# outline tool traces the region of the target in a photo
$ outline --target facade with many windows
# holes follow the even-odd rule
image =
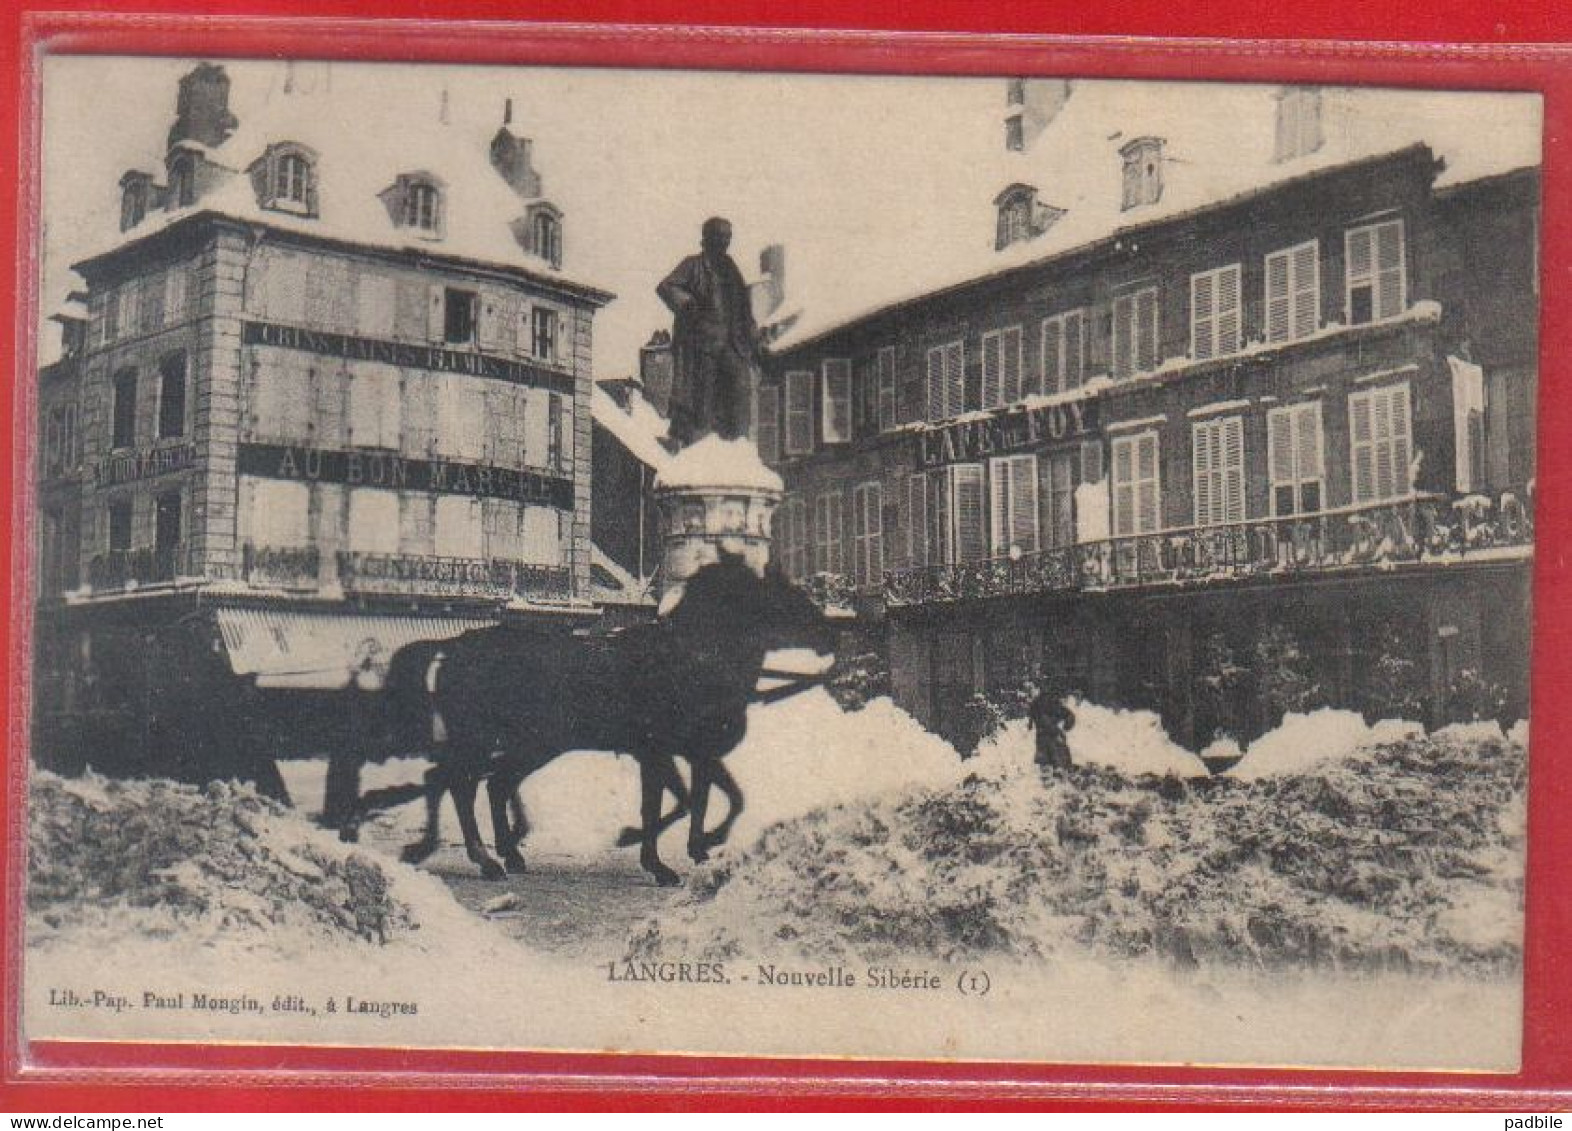
[[[1209,190],[1204,149],[1180,136],[1139,136],[1101,153],[1056,153],[1060,162],[1104,162],[1106,194],[1028,237],[1003,265],[784,341],[760,394],[760,447],[788,480],[777,531],[780,558],[794,575],[839,574],[887,641],[897,699],[930,724],[963,738],[963,706],[973,694],[1017,686],[1039,669],[1088,696],[1160,709],[1174,733],[1201,744],[1219,729],[1249,734],[1271,710],[1258,703],[1209,701],[1202,688],[1218,655],[1248,656],[1268,626],[1287,625],[1326,701],[1358,706],[1364,672],[1394,649],[1423,658],[1424,710],[1440,719],[1459,680],[1488,670],[1516,707],[1526,702],[1536,330],[1537,165],[1456,181],[1425,138],[1384,135],[1361,147],[1323,145],[1322,107],[1338,102],[1333,92],[1249,89],[1217,96],[1220,116],[1261,115],[1266,142],[1250,177],[1245,142],[1228,167],[1233,191]],[[1117,133],[1073,119],[1117,112],[1116,104],[1072,89],[1036,144]]]
[[[287,94],[252,121],[236,121],[223,68],[203,65],[185,76],[163,184],[136,170],[122,178],[121,238],[75,268],[86,282],[86,310],[66,380],[47,380],[46,476],[60,452],[71,528],[40,571],[40,655],[62,671],[106,689],[135,675],[126,648],[181,632],[211,638],[228,674],[262,689],[341,690],[358,671],[379,669],[399,646],[516,616],[558,620],[589,608],[590,320],[611,296],[560,273],[561,233],[537,253],[540,178],[507,120],[492,138],[469,136],[432,113],[428,129],[411,123],[376,165],[357,158],[326,108]]]

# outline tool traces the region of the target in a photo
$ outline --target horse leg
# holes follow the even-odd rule
[[[690,797],[690,823],[688,845],[689,857],[697,864],[707,860],[709,855],[704,830],[704,824],[708,806],[709,794],[715,762],[707,758],[699,758],[691,760],[692,778]]]
[[[421,840],[405,845],[400,854],[400,858],[404,863],[416,864],[426,860],[440,845],[440,803],[450,784],[447,764],[443,763],[432,767],[424,776],[424,797],[426,809],[426,828]]]
[[[659,886],[674,886],[680,882],[679,876],[659,859],[657,845],[661,804],[666,785],[663,773],[652,758],[639,758],[641,786],[641,810],[642,828],[640,862],[642,867],[654,877]]]
[[[478,788],[478,778],[470,774],[460,773],[455,775],[450,787],[453,794],[464,839],[467,857],[479,866],[484,879],[502,879],[505,873],[502,866],[486,852],[479,833],[475,812],[475,805]]]
[[[659,760],[658,769],[647,769],[645,763],[641,761],[641,783],[646,773],[658,772],[664,791],[672,794],[675,803],[672,811],[659,816],[656,823],[657,836],[688,814],[690,803],[689,792],[678,771],[674,759],[665,756]],[[644,828],[628,826],[622,829],[616,841],[617,847],[627,847],[642,843]]]
[[[712,783],[722,791],[728,801],[728,812],[721,824],[704,837],[704,844],[710,848],[724,844],[744,807],[744,798],[739,786],[723,761],[716,760],[712,765]]]
[[[527,830],[527,822],[524,818],[522,803],[517,794],[518,783],[509,776],[498,772],[487,781],[487,790],[492,816],[495,844],[508,872],[521,875],[527,871],[524,859],[517,848]],[[510,798],[516,807],[519,822],[517,828],[510,819],[509,808]]]

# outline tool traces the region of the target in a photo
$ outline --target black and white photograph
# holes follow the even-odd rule
[[[42,75],[36,351],[18,421],[33,477],[20,483],[30,639],[22,1040],[1517,1072],[1521,1062],[1540,258],[1542,98],[1532,93],[1096,78],[1048,73],[961,77],[45,54]]]

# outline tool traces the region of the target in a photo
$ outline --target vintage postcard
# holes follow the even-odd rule
[[[43,58],[39,346],[29,430],[32,654],[22,1039],[1085,1063],[1214,1064],[1515,1072],[1520,1060],[1540,255],[1541,97],[1535,94],[1006,75],[958,78],[48,55]]]

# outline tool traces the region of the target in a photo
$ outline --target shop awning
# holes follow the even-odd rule
[[[233,608],[216,610],[216,619],[234,672],[238,675],[255,675],[259,686],[271,688],[327,689],[346,688],[354,671],[364,670],[361,687],[379,687],[390,657],[401,648],[414,642],[450,639],[473,629],[495,626],[497,620],[483,617],[431,617],[296,610]]]

